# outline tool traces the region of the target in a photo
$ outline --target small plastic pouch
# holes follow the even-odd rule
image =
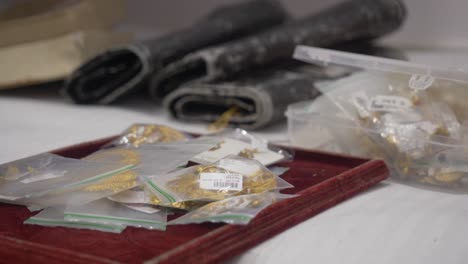
[[[143,145],[138,148],[132,148],[120,147],[101,150],[86,157],[82,160],[105,162],[111,164],[136,164],[135,167],[117,174],[85,184],[76,184],[71,188],[50,193],[46,196],[27,200],[24,202],[29,205],[31,210],[36,210],[48,207],[71,205],[81,205],[131,189],[139,185],[138,177],[163,174],[176,169],[179,165],[187,163],[193,156],[210,148],[216,145],[217,141],[213,139],[205,139],[203,140],[192,140],[183,142],[152,145]]]
[[[315,64],[339,66],[362,70],[342,79],[316,85],[338,112],[328,112],[329,106],[319,107],[310,105],[303,108],[302,114],[297,115],[299,104],[290,107],[287,113],[289,120],[289,133],[291,140],[298,142],[297,135],[305,135],[297,130],[313,125],[322,126],[339,147],[347,153],[354,154],[352,150],[359,150],[360,154],[373,158],[384,158],[395,171],[394,178],[406,183],[429,186],[448,191],[468,191],[468,185],[459,184],[449,187],[444,183],[433,181],[429,184],[426,177],[438,171],[432,161],[442,152],[458,149],[468,150],[467,139],[467,130],[462,129],[466,121],[468,108],[458,99],[453,98],[455,95],[462,98],[468,98],[468,73],[455,69],[441,69],[406,62],[316,48],[300,46],[295,51],[294,58]],[[311,129],[308,133],[313,134]]]
[[[160,205],[161,201],[158,196],[147,190],[143,186],[139,186],[134,188],[109,197],[107,198],[116,202],[127,204],[127,206],[145,206],[143,205],[151,206]],[[172,203],[169,207],[173,208],[185,210],[192,210],[200,207],[206,204],[208,202],[198,201],[187,201],[185,202],[180,202]]]
[[[41,197],[33,197],[28,199],[24,199],[24,204],[26,204],[31,211],[39,210],[48,207],[53,207],[71,205],[79,205],[88,203],[111,195],[116,194],[135,187],[139,185],[137,172],[131,169],[106,178],[98,180],[84,185],[75,185],[74,187],[53,191]]]
[[[44,209],[44,210],[32,217],[31,217],[24,222],[25,224],[29,224],[45,226],[54,227],[64,227],[82,229],[88,229],[106,232],[117,233],[121,233],[126,227],[122,225],[106,224],[99,223],[79,222],[71,222],[64,220],[64,210],[57,208],[51,208]]]
[[[119,147],[100,150],[84,158],[82,160],[105,162],[127,164],[136,164],[135,170],[141,175],[151,175],[169,171],[174,169],[181,165],[185,164],[196,155],[213,147],[221,141],[218,139],[212,138],[200,139],[202,138],[180,142],[164,143],[152,145],[142,145],[138,148]]]
[[[110,197],[111,200],[117,200],[121,202],[134,203],[139,203],[136,201],[141,201],[146,204],[160,205],[162,202],[158,195],[146,188],[142,190],[136,190],[135,189],[127,191],[120,193],[123,195],[118,195],[114,197]],[[168,207],[190,211],[197,209],[205,205],[210,202],[197,200],[193,200],[191,201],[187,201],[171,203]],[[278,177],[282,175],[287,172],[290,168],[274,166],[268,168],[274,175]],[[283,181],[281,178],[279,181]]]
[[[169,174],[157,176],[152,178],[146,177],[144,183],[149,191],[159,198],[161,205],[168,206],[175,203],[190,201],[215,201],[238,195],[259,193],[271,190],[276,190],[294,187],[271,172],[257,161],[232,155],[224,158],[214,163],[206,165],[200,165],[178,170]],[[156,202],[153,196],[153,202]]]
[[[267,166],[283,160],[288,160],[292,159],[292,154],[282,149],[274,147],[268,145],[268,143],[265,139],[255,136],[248,132],[242,129],[236,129],[232,131],[226,131],[212,136],[208,136],[204,138],[217,138],[220,142],[218,145],[196,156],[192,160],[193,162],[201,164],[210,164],[230,155],[236,155],[247,158],[254,159],[260,162],[262,165]]]
[[[295,195],[287,195],[274,192],[265,192],[260,194],[243,195],[229,198],[219,201],[210,203],[169,222],[169,225],[187,224],[207,222],[246,225],[261,211],[270,205],[281,200],[295,197]]]
[[[89,185],[97,181],[111,177],[116,174],[123,172],[134,166],[132,165],[127,165],[99,162],[86,161],[67,158],[48,153],[44,153],[38,155],[18,160],[0,165],[0,197],[4,200],[15,200],[23,198],[39,197],[55,191],[73,188],[78,185],[83,186]]]
[[[129,206],[106,199],[101,199],[84,205],[68,207],[65,211],[65,220],[75,222],[86,222],[100,224],[108,224],[139,227],[155,230],[166,230],[166,221],[167,215],[166,210],[146,205],[146,206],[131,205]]]
[[[120,146],[133,147],[138,147],[144,144],[151,144],[169,142],[183,141],[189,138],[187,135],[177,130],[170,127],[164,125],[150,124],[133,124],[123,132],[118,138],[107,144],[104,148]]]

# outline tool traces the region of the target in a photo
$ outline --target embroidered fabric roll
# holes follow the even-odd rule
[[[188,28],[154,39],[110,50],[98,55],[75,70],[66,83],[63,93],[76,103],[98,103],[105,104],[110,103],[126,94],[144,87],[148,76],[170,63],[193,51],[241,37],[281,24],[289,17],[283,7],[276,0],[252,0],[245,2],[223,6],[215,10]]]
[[[243,71],[273,63],[279,60],[283,60],[291,57],[295,46],[299,44],[314,46],[327,46],[359,39],[372,39],[380,37],[398,29],[404,20],[406,13],[405,8],[401,0],[349,0],[322,12],[275,28],[262,33],[251,36],[225,44],[209,48],[192,53],[166,67],[161,71],[153,76],[150,85],[150,90],[153,97],[161,98],[178,88],[182,84],[194,81],[202,81],[207,82],[224,79]]]

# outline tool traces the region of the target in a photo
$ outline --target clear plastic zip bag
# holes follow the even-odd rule
[[[4,200],[14,200],[40,197],[57,190],[61,190],[73,188],[78,185],[82,186],[86,186],[101,179],[106,179],[114,175],[126,171],[135,165],[128,165],[100,162],[86,161],[61,157],[57,155],[48,153],[41,154],[14,161],[0,165],[0,197]]]
[[[270,205],[281,200],[295,197],[295,195],[287,195],[274,192],[265,192],[263,193],[237,196],[210,203],[169,222],[169,225],[187,224],[207,222],[246,225],[261,211]]]
[[[206,139],[196,139],[180,142],[164,143],[153,145],[142,145],[138,148],[118,147],[100,150],[82,159],[82,160],[127,164],[134,164],[138,165],[133,169],[141,175],[149,175],[156,174],[172,170],[188,162],[192,157],[213,147],[220,142],[219,140],[214,138],[208,138]]]
[[[139,185],[137,174],[135,170],[130,169],[107,178],[94,181],[95,182],[89,182],[85,185],[80,185],[78,184],[69,188],[57,190],[40,197],[34,197],[22,200],[24,204],[28,205],[29,210],[34,211],[49,207],[65,206],[70,205],[81,205],[130,189]]]
[[[449,93],[456,88],[466,86],[466,73],[457,70],[443,69],[393,60],[310,47],[299,46],[295,52],[294,57],[314,64],[337,65],[341,67],[355,68],[365,70],[339,80],[318,86],[319,90],[337,106],[345,116],[356,122],[357,126],[380,133],[387,137],[392,138],[401,136],[405,137],[424,136],[426,140],[431,140],[431,136],[442,136],[455,139],[459,138],[460,119],[457,120],[456,113],[451,108],[451,103],[433,95],[442,92]],[[394,135],[393,131],[399,131],[402,135]]]
[[[24,223],[29,224],[45,226],[54,227],[63,227],[81,229],[88,229],[106,232],[117,233],[121,233],[126,227],[122,225],[108,224],[97,223],[81,222],[72,222],[64,220],[64,210],[59,208],[51,208],[44,209],[44,210],[34,216],[27,219]]]
[[[150,124],[133,124],[124,131],[123,131],[119,137],[103,147],[105,148],[121,146],[134,147],[138,147],[145,144],[150,144],[181,141],[187,140],[189,136],[177,130],[170,127],[164,125]]]
[[[155,145],[143,145],[138,148],[129,148],[121,147],[101,150],[84,158],[83,160],[106,162],[110,164],[136,164],[135,167],[130,169],[103,179],[96,180],[85,185],[77,184],[70,188],[53,192],[43,197],[36,197],[25,201],[31,210],[36,210],[48,207],[52,207],[68,205],[81,205],[128,190],[140,185],[139,177],[157,175],[166,173],[175,169],[180,165],[186,163],[195,155],[206,150],[215,145],[218,142],[210,138],[205,140],[194,140],[176,143],[161,144]]]
[[[78,206],[72,206],[65,209],[65,220],[75,222],[86,222],[100,224],[108,224],[138,227],[154,230],[160,230],[164,231],[166,227],[167,216],[166,209],[162,208],[157,208],[149,206],[130,206],[112,201],[108,199],[100,199],[84,205]]]
[[[119,193],[108,197],[110,200],[121,203],[130,204],[146,204],[151,205],[156,204],[160,204],[160,200],[153,194],[149,192],[146,192],[143,186],[138,186],[136,187]],[[176,206],[172,205],[173,206],[180,209],[189,210],[199,207],[206,204],[206,202],[197,202],[193,201],[191,202],[180,203]],[[290,168],[284,167],[273,166],[268,168],[275,176],[280,176],[287,172]]]
[[[294,187],[273,173],[258,162],[258,161],[237,156],[231,155],[209,165],[200,165],[178,170],[168,174],[151,178],[145,177],[144,183],[149,192],[154,195],[152,201],[153,203],[168,206],[187,201],[207,202],[216,201],[239,195],[248,194],[259,193],[272,190],[277,190]]]
[[[440,135],[454,138],[460,138],[459,124],[450,108],[442,102],[437,102],[427,93],[419,91],[415,92],[408,88],[401,88],[407,82],[404,78],[390,74],[370,72],[363,72],[340,80],[322,89],[326,96],[341,109],[348,118],[356,122],[357,126],[380,133],[385,137],[408,138],[417,136],[422,137],[426,140],[430,140],[434,136]],[[406,144],[401,144],[396,147],[405,147]]]
[[[267,166],[282,161],[292,159],[292,153],[289,152],[277,147],[270,146],[267,140],[254,135],[240,128],[233,130],[229,130],[209,136],[203,137],[204,138],[217,138],[220,142],[217,146],[196,156],[192,160],[193,162],[201,164],[210,164],[230,155],[237,155],[241,157],[258,160],[262,165]]]

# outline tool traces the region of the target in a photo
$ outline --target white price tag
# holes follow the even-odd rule
[[[219,148],[203,152],[197,155],[190,160],[200,164],[207,164],[215,162],[227,156],[232,155],[238,155],[242,151],[246,149],[257,149],[258,153],[254,153],[254,159],[267,166],[282,160],[284,156],[278,153],[271,151],[267,149],[267,143],[263,141],[259,140],[256,141],[251,144],[238,140],[227,138],[222,138],[223,142],[219,146]]]
[[[238,174],[230,173],[200,173],[200,188],[204,189],[213,190],[228,190],[241,191],[243,188],[243,179],[242,175]]]
[[[398,96],[386,95],[377,95],[371,99],[369,106],[369,110],[374,111],[381,111],[394,112],[407,110],[411,108],[412,104],[412,103],[409,99],[402,97]]]

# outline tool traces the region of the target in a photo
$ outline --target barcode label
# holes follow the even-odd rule
[[[243,180],[242,175],[238,174],[230,173],[200,173],[200,188],[204,189],[213,190],[230,190],[241,191],[243,188]]]
[[[239,187],[238,188],[238,183],[231,182],[227,182],[215,181],[213,184],[214,187],[217,188],[223,188],[238,189]]]

